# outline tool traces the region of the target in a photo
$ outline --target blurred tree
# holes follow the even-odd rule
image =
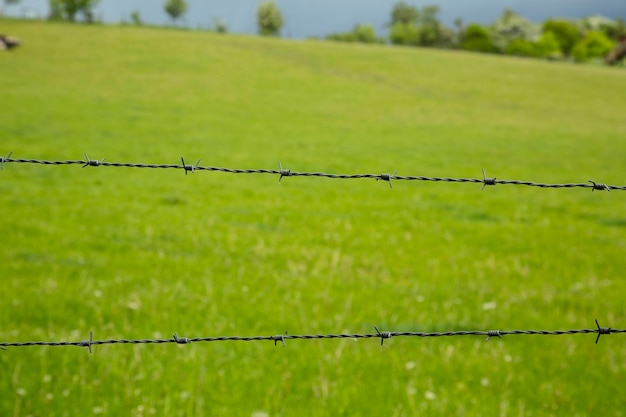
[[[164,7],[165,11],[171,18],[173,23],[187,12],[188,6],[186,0],[166,0]]]
[[[77,14],[80,13],[83,15],[86,22],[91,23],[94,21],[93,8],[98,4],[100,0],[49,0],[50,13],[48,17],[52,20],[67,20],[75,23]]]
[[[567,56],[569,56],[574,46],[580,40],[581,36],[579,30],[574,23],[567,20],[563,20],[549,19],[543,23],[542,30],[543,33],[550,31],[556,38],[562,52]]]
[[[590,31],[585,34],[584,38],[577,43],[572,50],[572,55],[575,61],[580,62],[584,62],[590,59],[606,56],[614,46],[614,42],[606,36],[603,32],[597,31]]]
[[[442,48],[453,48],[458,44],[456,32],[452,29],[442,25],[439,29],[439,35],[436,46]]]
[[[492,24],[491,33],[491,42],[501,51],[505,51],[510,42],[517,39],[521,39],[531,41],[537,38],[541,31],[539,26],[518,14],[511,9],[507,8],[499,18]],[[516,44],[521,46],[521,43]]]
[[[356,42],[367,43],[376,43],[377,39],[376,34],[374,29],[371,25],[359,24],[355,26],[353,31],[355,35]]]
[[[333,33],[329,34],[326,36],[326,40],[330,41],[345,42],[351,43],[356,41],[355,36],[353,32],[340,32],[338,33]]]
[[[64,11],[63,8],[62,0],[49,0],[49,12],[48,19],[51,20],[63,20]]]
[[[584,17],[581,21],[583,27],[585,31],[589,30],[596,31],[603,31],[603,27],[610,27],[615,25],[615,21],[607,17],[600,15],[592,15]]]
[[[404,24],[413,24],[417,26],[420,14],[417,7],[408,4],[403,1],[400,2],[395,3],[392,9],[390,26],[394,27],[393,26],[399,23]]]
[[[506,47],[505,52],[508,56],[509,55],[524,57],[537,57],[538,55],[536,45],[532,42],[528,40],[524,39],[514,39],[510,41]]]
[[[626,22],[623,18],[619,18],[613,21],[603,22],[599,24],[596,30],[602,31],[604,33],[610,38],[615,41],[619,41],[626,36]]]
[[[357,24],[351,32],[337,33],[327,35],[326,39],[334,41],[351,42],[365,43],[369,44],[378,43],[382,43],[385,41],[377,37],[374,29],[371,25]]]
[[[395,45],[414,46],[419,46],[420,40],[420,33],[418,27],[414,24],[410,24],[402,23],[398,22],[392,26],[389,32],[389,38],[391,43]]]
[[[454,25],[459,33],[463,31],[464,25],[463,18],[459,17],[458,17],[454,19]]]
[[[434,5],[428,5],[420,9],[402,2],[395,4],[392,10],[392,19],[389,37],[391,43],[399,45],[424,46],[449,46],[452,44],[453,34],[450,30],[443,27],[438,19],[439,7]]]
[[[439,7],[434,5],[427,5],[429,6],[424,6],[420,12],[418,22],[420,30],[420,45],[425,46],[434,46],[439,43],[441,35],[441,25],[438,19]]]
[[[547,31],[542,34],[539,39],[535,42],[537,52],[537,56],[554,60],[558,59],[562,59],[563,55],[560,45],[555,35],[551,31]]]
[[[142,26],[143,24],[140,14],[141,13],[137,10],[133,10],[130,15],[132,23],[137,26]]]
[[[615,31],[611,36],[613,39],[618,40],[623,40],[626,36],[626,22],[623,18],[619,18],[616,20]]]
[[[505,50],[505,54],[517,56],[542,58],[553,59],[558,59],[562,58],[562,54],[555,36],[550,32],[545,32],[536,42],[526,39],[514,39],[508,43]]]
[[[277,5],[274,1],[267,1],[259,4],[257,11],[257,21],[259,34],[266,36],[278,36],[283,23],[283,17],[281,12]]]
[[[488,29],[478,24],[471,24],[465,29],[463,39],[461,43],[461,48],[469,51],[486,52],[490,52],[492,53],[497,52],[497,48],[492,43]]]
[[[213,22],[213,31],[217,33],[227,33],[228,31],[228,27],[226,23],[221,20],[217,18],[215,18]]]
[[[458,17],[454,19],[454,25],[456,29],[456,42],[457,44],[461,42],[463,36],[464,28],[464,22],[462,18]]]

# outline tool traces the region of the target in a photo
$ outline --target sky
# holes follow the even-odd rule
[[[398,0],[276,0],[285,20],[282,35],[289,38],[322,37],[330,33],[348,31],[359,23],[372,25],[379,35],[384,35],[392,7]],[[540,22],[550,17],[578,18],[595,14],[599,14],[614,18],[626,18],[626,0],[430,0],[422,1],[404,0],[419,7],[431,4],[439,5],[441,11],[439,16],[444,24],[451,26],[455,18],[460,17],[467,23],[490,24],[508,7],[531,20]],[[187,0],[189,7],[183,23],[190,28],[208,28],[216,18],[227,24],[229,32],[242,33],[256,33],[255,11],[261,0]],[[165,0],[101,0],[94,11],[107,23],[129,22],[131,11],[137,10],[145,23],[161,25],[170,23],[164,8]],[[21,0],[18,5],[4,8],[7,15],[20,15],[45,16],[48,11],[48,0]]]

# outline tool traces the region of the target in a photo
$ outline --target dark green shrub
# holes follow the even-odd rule
[[[506,55],[511,55],[525,57],[538,57],[539,55],[536,45],[532,42],[528,40],[522,39],[515,39],[510,41],[505,50]]]
[[[374,28],[370,25],[364,25],[360,24],[356,25],[353,31],[354,37],[356,42],[367,43],[376,43],[377,39]]]
[[[581,41],[576,44],[572,51],[572,55],[577,62],[584,62],[593,58],[603,57],[609,53],[614,46],[614,42],[606,36],[603,32],[597,31],[589,31]]]
[[[267,1],[259,4],[257,10],[257,20],[258,30],[261,35],[268,36],[279,36],[282,27],[284,22],[282,13],[277,5],[274,1]]]
[[[326,39],[330,41],[349,42],[355,42],[356,40],[353,32],[343,32],[341,33],[332,33],[326,36]]]
[[[350,32],[335,33],[327,35],[326,39],[333,41],[348,42],[369,43],[367,44],[376,43],[383,43],[384,41],[376,36],[374,28],[370,25],[359,24]]]
[[[559,49],[566,55],[569,56],[573,48],[581,38],[581,35],[579,30],[574,23],[567,20],[561,20],[552,19],[545,21],[542,27],[542,33],[552,32],[556,39],[559,45]]]
[[[485,52],[493,53],[497,52],[497,48],[492,44],[488,30],[483,26],[476,24],[470,24],[465,30],[461,44],[461,48],[468,51]]]
[[[418,46],[420,41],[420,32],[418,27],[414,24],[396,23],[391,28],[389,35],[390,42],[395,45]]]
[[[559,43],[555,35],[552,32],[548,31],[542,34],[535,44],[535,47],[538,55],[537,56],[550,59],[563,59],[563,52],[561,51]]]

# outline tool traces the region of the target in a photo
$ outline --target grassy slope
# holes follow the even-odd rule
[[[607,325],[625,328],[626,200],[622,192],[603,193],[584,190],[546,190],[499,186],[481,191],[478,185],[395,182],[394,189],[375,181],[286,178],[279,186],[275,177],[128,169],[60,167],[9,164],[0,175],[1,241],[0,340],[82,340],[93,330],[95,339],[185,336],[368,332],[376,325],[385,330],[440,330],[592,327],[594,317]],[[110,161],[176,163],[180,156],[209,165],[245,168],[275,168],[279,160],[291,170],[358,173],[395,171],[402,175],[478,177],[483,166],[491,176],[553,182],[582,182],[590,178],[612,184],[626,184],[626,105],[622,97],[625,71],[439,51],[287,41],[151,29],[76,26],[1,21],[0,30],[21,37],[25,46],[13,53],[0,53],[0,152],[26,158],[80,159],[83,153]],[[0,415],[72,415],[106,412],[115,415],[247,415],[262,410],[272,415],[434,415],[620,415],[626,407],[623,392],[626,358],[621,335],[604,337],[597,347],[591,335],[564,337],[510,337],[485,344],[481,338],[391,339],[381,348],[377,341],[293,341],[277,349],[270,343],[222,343],[181,346],[98,346],[92,356],[76,348],[21,348],[0,352]]]

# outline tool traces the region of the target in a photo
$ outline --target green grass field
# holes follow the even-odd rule
[[[121,168],[8,164],[0,174],[0,269],[0,341],[85,340],[93,330],[95,339],[241,336],[354,332],[419,331],[595,328],[594,318],[607,327],[626,328],[626,193],[570,189],[550,190],[500,185],[482,190],[480,185],[396,181],[392,190],[385,182],[312,178],[251,175]],[[626,185],[626,70],[443,51],[281,40],[161,29],[32,23],[0,20],[0,32],[20,37],[23,47],[0,55],[0,155],[40,159],[83,159],[83,154],[112,161],[175,164],[181,160],[215,166],[277,169],[279,161],[290,170],[465,177],[491,176],[545,182],[597,182]],[[532,416],[624,416],[626,365],[625,335],[588,336],[509,336],[484,343],[484,337],[406,338],[351,340],[288,341],[285,347],[268,342],[95,346],[93,355],[78,347],[23,347],[0,351],[0,416],[152,415],[185,416],[357,416],[361,415]]]

